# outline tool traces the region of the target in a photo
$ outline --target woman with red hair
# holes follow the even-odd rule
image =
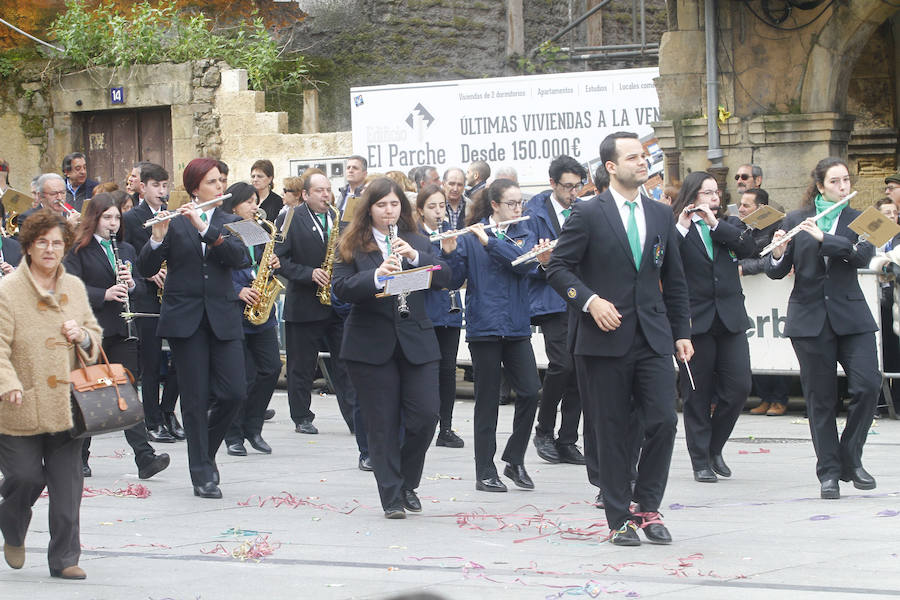
[[[195,496],[220,499],[219,474],[214,457],[223,440],[236,408],[245,395],[242,318],[242,307],[232,284],[232,269],[244,267],[246,252],[238,236],[224,236],[224,224],[239,220],[237,216],[227,214],[216,205],[197,209],[198,205],[221,196],[223,191],[217,160],[199,157],[191,161],[183,172],[184,188],[193,200],[177,209],[179,217],[154,224],[150,240],[143,248],[138,259],[138,268],[145,277],[157,274],[164,259],[168,267],[157,332],[158,336],[167,338],[177,365],[183,422],[187,440],[189,467]]]

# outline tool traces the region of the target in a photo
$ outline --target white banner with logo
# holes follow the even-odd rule
[[[517,169],[521,186],[546,185],[548,165],[560,153],[572,156],[584,164],[592,173],[597,162],[599,145],[605,136],[616,130],[633,131],[646,141],[654,137],[650,123],[659,120],[658,99],[653,79],[658,76],[658,68],[633,69],[362,87],[351,88],[352,139],[354,152],[367,158],[370,171],[383,173],[390,170],[406,172],[414,166],[434,165],[441,174],[448,167],[466,168],[472,161],[485,160],[495,169],[503,164]],[[663,155],[650,145],[653,163],[661,162]]]

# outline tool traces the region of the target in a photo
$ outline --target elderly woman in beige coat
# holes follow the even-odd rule
[[[80,555],[79,514],[83,481],[80,452],[81,439],[72,439],[67,431],[73,426],[68,379],[77,361],[76,352],[80,352],[87,362],[95,362],[102,339],[102,332],[92,312],[84,286],[76,277],[66,274],[61,262],[74,237],[64,218],[49,209],[32,214],[24,224],[19,238],[25,258],[15,272],[0,279],[0,470],[4,478],[0,488],[0,531],[3,535],[5,561],[14,569],[21,569],[25,560],[25,537],[32,514],[32,507],[46,486],[49,496],[50,540],[48,558],[51,576],[67,579],[85,579],[85,573],[78,565]]]

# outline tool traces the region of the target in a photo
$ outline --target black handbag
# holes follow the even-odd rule
[[[132,373],[121,364],[111,364],[101,346],[100,351],[102,362],[87,367],[80,353],[78,355],[81,367],[70,372],[71,402],[74,426],[70,431],[73,438],[82,438],[127,429],[144,421],[144,413],[142,404],[138,398]]]

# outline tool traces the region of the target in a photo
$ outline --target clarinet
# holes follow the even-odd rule
[[[407,295],[406,291],[401,293],[397,294],[398,300],[398,310],[399,316],[403,319],[408,318],[410,313],[407,301]],[[397,234],[397,228],[396,224],[389,225],[389,238],[393,244],[398,239]],[[402,258],[397,255],[400,260],[402,265]]]
[[[134,326],[134,321],[130,304],[130,297],[126,288],[126,296],[123,302],[124,312],[128,315],[125,318],[127,329],[127,336],[126,341],[132,341],[138,339],[135,333]],[[116,272],[116,283],[119,284],[123,283],[119,276],[119,271],[123,264],[120,258],[118,247],[114,233],[110,231],[110,240],[111,246],[115,260]]]

